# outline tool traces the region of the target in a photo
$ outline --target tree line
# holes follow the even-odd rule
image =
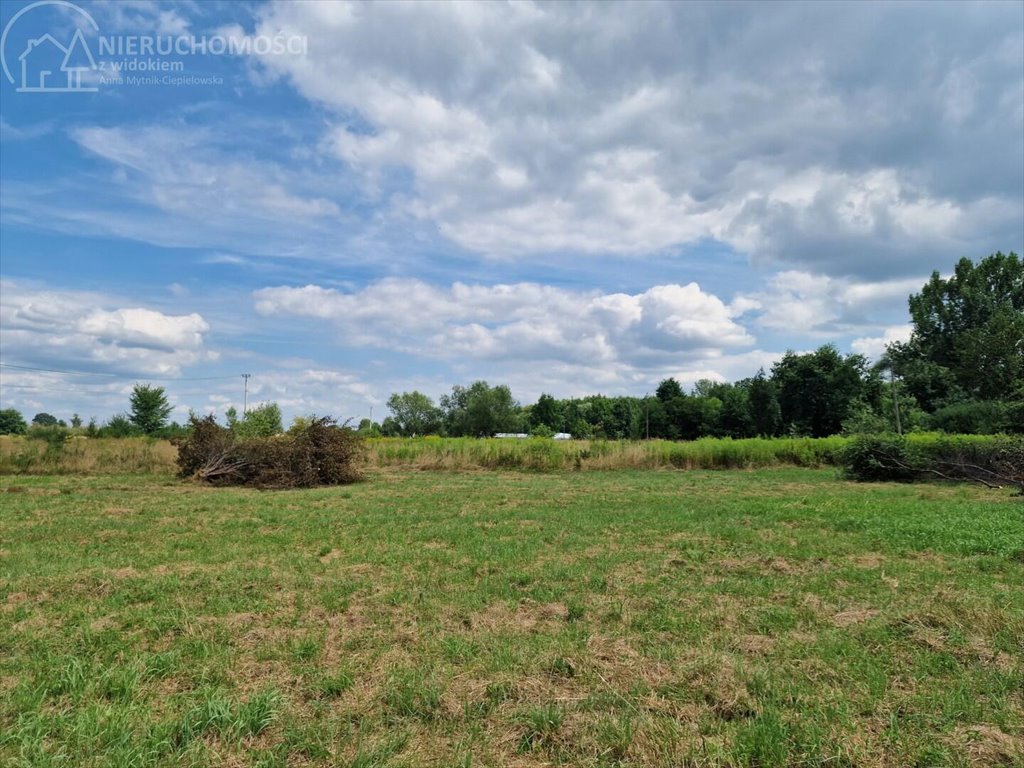
[[[361,428],[395,436],[427,435],[486,436],[501,432],[547,435],[562,432],[581,438],[690,440],[702,437],[735,437],[794,435],[821,437],[847,431],[893,432],[928,429],[962,433],[1024,432],[1024,262],[1015,254],[996,253],[977,264],[963,258],[948,279],[937,273],[908,301],[913,331],[909,342],[891,344],[875,365],[859,354],[843,354],[831,343],[809,353],[787,352],[771,369],[733,383],[701,380],[687,393],[675,378],[664,379],[650,397],[607,396],[561,399],[543,393],[536,403],[520,406],[507,386],[478,381],[466,387],[456,386],[436,403],[419,391],[392,394],[387,404],[392,414],[378,426],[365,421]]]
[[[890,344],[881,359],[872,365],[863,354],[843,354],[830,343],[808,353],[788,352],[768,370],[735,382],[699,381],[687,392],[675,378],[663,379],[652,394],[643,397],[599,395],[562,399],[543,393],[534,404],[519,404],[507,385],[477,381],[467,386],[456,385],[436,402],[419,391],[393,393],[387,402],[390,413],[379,425],[364,418],[357,431],[370,435],[401,436],[437,435],[483,437],[505,432],[548,436],[563,432],[579,438],[692,440],[703,437],[744,437],[791,435],[822,437],[846,431],[877,432],[929,429],[960,433],[1024,432],[1024,262],[1015,254],[996,253],[976,263],[962,258],[948,279],[935,272],[919,293],[908,297],[913,332],[908,342]],[[85,428],[76,413],[69,427],[87,435],[123,437],[140,434],[171,437],[183,434],[188,428],[167,421],[172,410],[163,388],[140,384],[133,389],[129,410],[98,427],[93,419]],[[240,417],[232,408],[226,415],[228,428],[248,437],[282,433],[281,410],[272,402],[250,409]],[[0,434],[64,428],[68,425],[47,413],[36,414],[31,427],[15,409],[0,410]]]

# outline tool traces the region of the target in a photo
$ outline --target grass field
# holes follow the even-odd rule
[[[0,477],[0,764],[42,766],[219,765],[472,766],[993,766],[1024,765],[1024,504],[1006,494],[965,486],[848,484],[833,470],[785,468],[753,471],[500,473],[372,470],[367,482],[344,488],[281,492],[203,488],[164,476]]]
[[[539,471],[632,469],[734,469],[789,465],[814,467],[832,463],[838,450],[848,443],[847,437],[742,439],[708,438],[690,442],[652,441],[606,441],[590,440],[439,438],[434,436],[421,438],[379,438],[365,440],[362,465],[371,468],[402,468],[457,471],[485,469]],[[143,438],[75,438],[49,443],[43,440],[0,435],[0,474],[176,474],[177,448],[167,440]]]
[[[426,437],[420,438],[372,438],[365,441],[361,464],[365,468],[461,471],[467,470],[586,471],[670,469],[751,469],[786,466],[817,467],[836,464],[842,449],[850,444],[851,438],[840,435],[822,438],[790,437],[734,439],[728,438],[703,438],[695,441],[555,440],[542,438],[518,439]],[[73,438],[50,443],[43,440],[0,435],[0,474],[176,474],[177,447],[165,440],[145,438]],[[979,461],[975,452],[991,451],[1002,438],[985,435],[943,435],[939,433],[913,433],[906,438],[913,447],[933,451],[941,444],[951,442],[975,462]]]

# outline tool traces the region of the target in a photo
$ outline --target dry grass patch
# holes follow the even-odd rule
[[[988,725],[959,726],[954,733],[952,740],[956,746],[963,748],[969,758],[971,765],[988,768],[1016,768],[1024,764],[1024,739],[1021,734],[1011,735],[997,727]]]
[[[871,608],[865,608],[863,609],[854,609],[846,610],[836,614],[832,618],[832,623],[838,627],[843,628],[863,623],[868,621],[879,615],[879,610]]]

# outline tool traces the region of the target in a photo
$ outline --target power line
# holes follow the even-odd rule
[[[101,376],[127,380],[170,381],[202,381],[235,379],[237,374],[217,376],[199,377],[131,376],[101,372],[77,371],[34,367],[0,363],[0,367],[26,371],[91,376]]]
[[[115,376],[115,374],[99,372],[90,372],[74,371],[54,369],[34,367],[0,363],[0,367],[27,371],[56,373],[60,373],[72,375],[107,376]]]
[[[70,393],[82,396],[88,396],[90,397],[108,395],[106,394],[116,395],[121,393],[106,391],[83,390],[80,388],[70,388],[43,386],[28,385],[10,384],[0,383],[0,391],[5,390],[16,389],[27,390],[37,392],[55,392]]]
[[[41,392],[77,392],[84,395],[100,395],[109,394],[116,395],[125,393],[125,383],[120,381],[113,381],[109,383],[102,383],[80,384],[76,382],[54,380],[32,384],[15,383],[11,384],[5,381],[0,381],[0,389],[31,389]],[[184,394],[202,394],[210,390],[200,389],[183,389],[175,388],[176,392]]]
[[[73,391],[92,392],[99,394],[108,392],[117,393],[116,387],[124,387],[120,382],[79,384],[65,381],[55,380],[51,380],[46,382],[32,383],[8,383],[0,380],[0,388],[5,389],[11,388],[30,389],[35,389],[43,391],[51,390],[60,386],[75,386]]]

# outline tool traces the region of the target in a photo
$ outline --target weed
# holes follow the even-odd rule
[[[523,732],[519,742],[519,750],[524,752],[539,748],[551,749],[555,746],[558,733],[565,721],[565,712],[563,708],[553,703],[531,707],[521,717]]]

